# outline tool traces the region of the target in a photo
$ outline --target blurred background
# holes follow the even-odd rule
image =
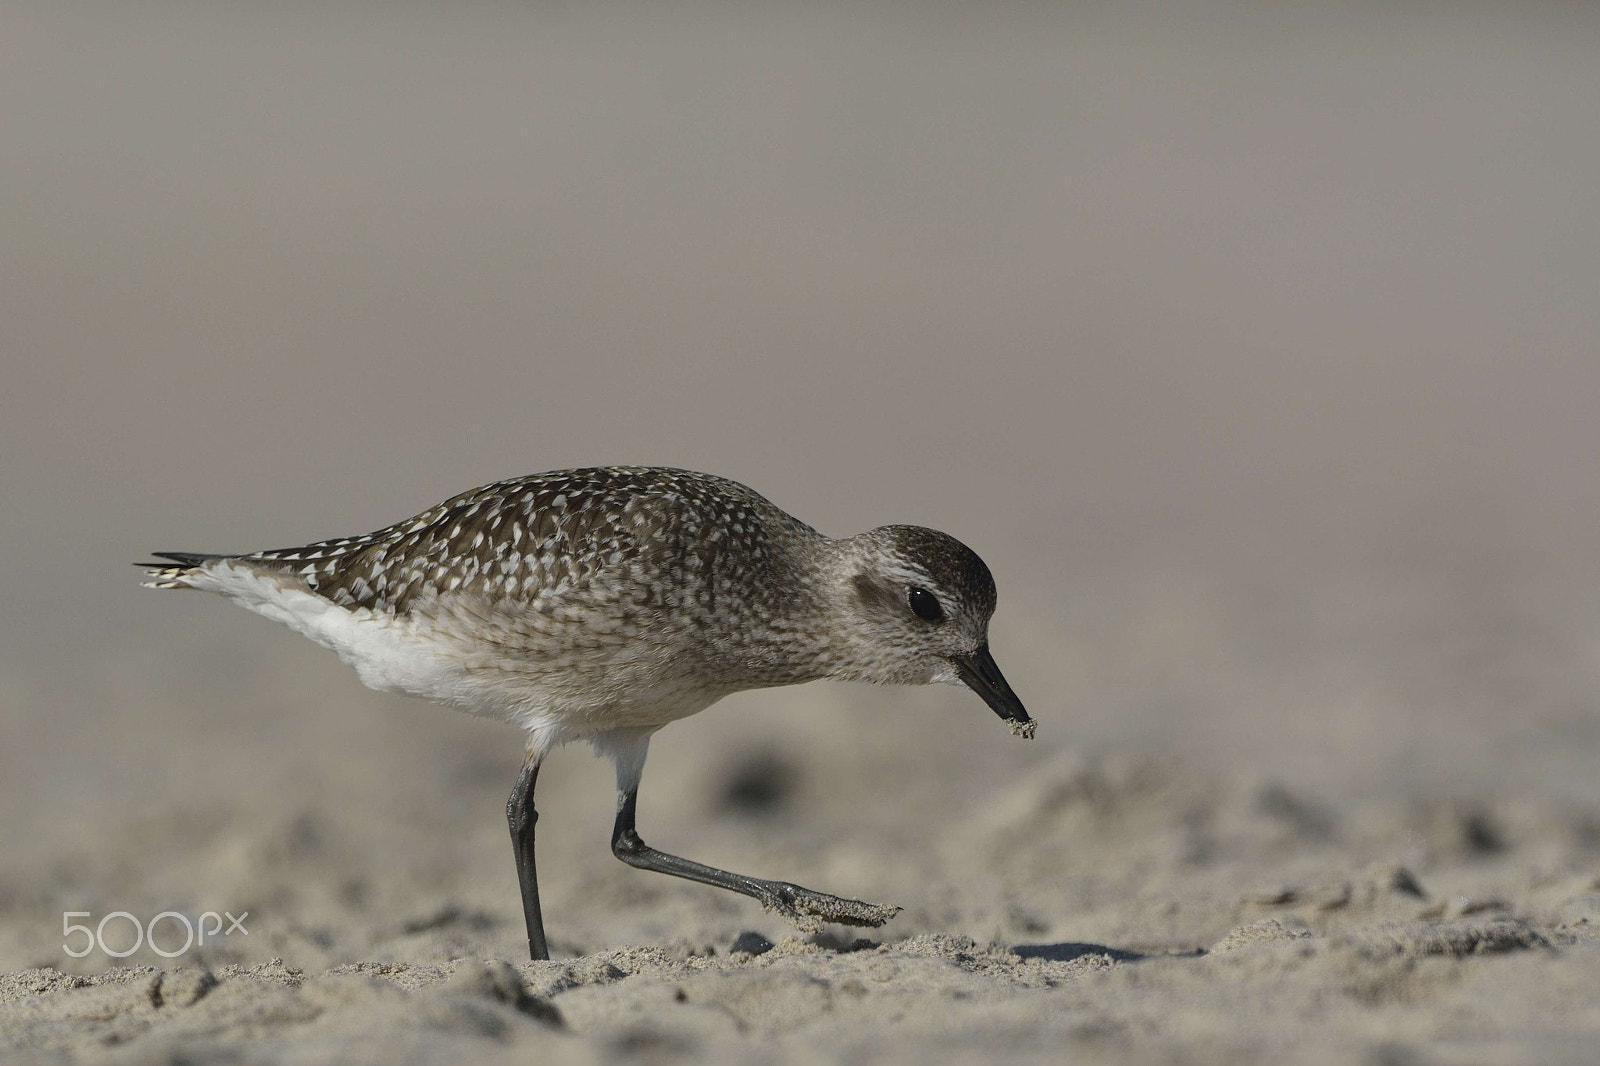
[[[228,904],[262,869],[327,847],[372,849],[366,877],[453,885],[514,917],[515,886],[500,809],[521,755],[511,730],[361,687],[351,671],[301,637],[212,597],[147,592],[130,564],[153,549],[240,551],[367,531],[491,479],[579,464],[670,464],[730,475],[835,536],[897,521],[947,529],[988,559],[1001,590],[991,643],[1040,725],[1034,745],[1016,742],[971,693],[822,686],[738,696],[661,734],[648,770],[640,824],[651,841],[742,869],[738,847],[770,832],[732,815],[750,778],[783,781],[795,804],[771,854],[815,840],[932,835],[1039,762],[1069,752],[1152,752],[1216,772],[1266,774],[1327,797],[1461,791],[1600,804],[1600,500],[1593,471],[1600,452],[1600,12],[1586,5],[738,5],[19,4],[0,10],[0,546],[7,586],[0,626],[0,901],[46,917],[62,906]],[[556,758],[541,781],[541,870],[623,877],[606,850],[610,770],[577,750]],[[0,937],[6,964],[61,963],[52,927]],[[549,873],[570,915],[588,882]],[[325,889],[363,898],[358,877]]]

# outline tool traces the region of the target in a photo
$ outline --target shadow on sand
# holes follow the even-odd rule
[[[1115,961],[1134,961],[1151,957],[1139,952],[1120,949],[1098,944],[1075,942],[1060,943],[1015,945],[1012,950],[1023,959],[1036,958],[1054,962],[1069,962],[1086,956],[1103,955]]]

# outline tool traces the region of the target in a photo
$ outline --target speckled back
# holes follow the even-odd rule
[[[401,615],[446,593],[474,593],[493,602],[527,602],[575,594],[590,602],[624,599],[639,606],[696,607],[713,612],[730,588],[745,596],[769,583],[759,579],[787,543],[816,533],[745,486],[727,479],[677,469],[609,467],[550,472],[493,483],[458,495],[414,517],[363,536],[328,540],[301,547],[255,552],[241,558],[298,573],[310,589],[342,605]]]

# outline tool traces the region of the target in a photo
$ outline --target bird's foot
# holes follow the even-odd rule
[[[779,913],[804,932],[816,932],[824,922],[877,928],[897,915],[903,909],[897,906],[876,904],[820,893],[791,884],[778,882],[771,884],[771,892],[762,894],[760,901],[766,909]]]

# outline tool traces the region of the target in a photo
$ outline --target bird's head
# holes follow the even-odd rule
[[[988,624],[996,604],[996,587],[988,567],[976,553],[946,533],[918,526],[892,524],[838,542],[833,568],[839,627],[838,667],[832,675],[843,679],[883,683],[919,684],[934,683],[967,684],[1016,732],[1031,738],[1035,725],[995,664],[988,647]]]

